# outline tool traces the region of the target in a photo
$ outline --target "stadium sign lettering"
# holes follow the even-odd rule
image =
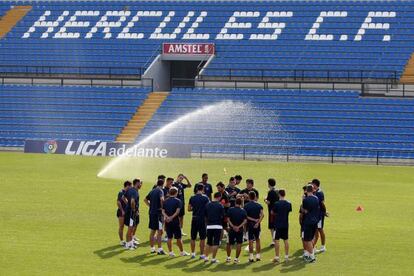
[[[98,141],[92,142],[80,142],[72,151],[72,147],[74,142],[73,141],[69,141],[65,149],[65,154],[68,155],[76,155],[97,156],[105,156],[106,154],[106,143],[104,142],[96,142]]]
[[[214,54],[214,44],[210,43],[201,44],[197,44],[175,43],[164,43],[163,46],[163,54],[170,54],[191,55],[209,55]]]
[[[188,158],[191,154],[191,146],[167,144],[166,145],[148,144],[144,146],[140,146],[129,144],[107,142],[95,141],[70,141],[50,140],[46,141],[40,140],[26,140],[25,145],[24,152],[29,153],[38,153],[57,154],[91,156],[106,156],[115,157],[119,156],[136,157],[163,158],[173,157],[176,158]]]
[[[176,11],[165,12],[156,10],[150,11],[107,11],[87,10],[65,11],[58,13],[46,10],[21,37],[25,39],[36,36],[44,39],[48,38],[61,39],[90,39],[96,37],[98,33],[102,33],[104,39],[152,39],[173,40],[177,39],[190,40],[277,40],[283,34],[283,30],[288,27],[289,18],[302,15],[295,15],[293,11],[267,11],[263,12],[255,11],[235,11],[228,18],[226,22],[216,22],[222,24],[219,33],[214,34],[197,32],[201,25],[205,29],[203,22],[208,15],[208,11],[189,11],[172,31],[165,31],[170,28],[172,18],[176,16]],[[379,30],[383,35],[382,41],[386,42],[391,40],[391,36],[387,32],[390,28],[390,19],[397,16],[396,11],[367,11],[363,22],[353,22],[354,18],[350,17],[345,9],[330,11],[320,11],[312,26],[303,37],[304,40],[346,41],[350,40],[361,41],[367,30]],[[341,22],[358,23],[360,27],[354,31],[353,35],[345,34],[348,30],[344,28],[344,34],[325,33],[319,30],[326,25],[326,18],[335,18]],[[153,20],[159,17],[159,25],[149,34],[132,31],[142,21],[149,17]],[[175,53],[204,51],[196,46],[170,45]],[[250,19],[259,20],[261,23],[252,23]],[[256,29],[250,32],[249,29]]]

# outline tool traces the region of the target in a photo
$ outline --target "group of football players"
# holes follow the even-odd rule
[[[261,261],[261,224],[264,217],[264,208],[259,202],[259,191],[254,189],[254,179],[246,179],[246,185],[244,189],[239,189],[243,178],[239,175],[230,178],[228,185],[218,181],[215,192],[212,185],[208,183],[208,175],[203,173],[200,182],[194,185],[192,195],[186,205],[185,196],[185,190],[192,187],[190,180],[183,174],[179,174],[176,179],[159,175],[155,184],[143,200],[149,209],[149,242],[152,254],[167,255],[162,246],[162,242],[166,239],[169,256],[174,257],[172,242],[175,238],[181,256],[189,256],[196,259],[196,242],[199,237],[199,258],[206,262],[217,263],[216,255],[223,239],[227,240],[226,248],[227,256],[226,262],[232,262],[231,254],[234,246],[236,249],[234,263],[239,263],[243,242],[248,242],[246,249],[249,253],[249,262]],[[326,210],[324,194],[320,188],[320,183],[319,179],[314,179],[303,187],[303,193],[302,203],[299,210],[299,218],[304,252],[303,257],[306,262],[315,262],[315,252],[326,252],[325,246],[324,219],[329,214]],[[268,191],[264,202],[267,206],[268,218],[268,226],[276,256],[271,260],[276,263],[280,263],[280,240],[284,241],[284,261],[289,261],[289,214],[292,210],[292,205],[286,198],[286,191],[282,189],[276,189],[276,180],[271,177],[268,181]],[[118,193],[117,202],[117,215],[119,222],[119,237],[122,246],[130,250],[135,250],[140,242],[135,235],[141,217],[139,191],[144,183],[139,179],[134,179],[132,183],[128,181],[124,182],[124,188]],[[191,224],[190,245],[191,253],[187,253],[183,247],[182,237],[188,235],[183,232],[184,219],[186,210],[192,214]],[[317,251],[316,244],[320,236],[321,246]],[[127,226],[126,238],[124,241],[124,225]],[[165,231],[166,237],[162,237]]]

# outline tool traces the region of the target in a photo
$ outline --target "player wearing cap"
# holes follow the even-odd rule
[[[247,228],[249,244],[249,262],[254,262],[253,251],[253,243],[256,242],[256,261],[261,261],[260,250],[261,252],[260,233],[261,229],[260,224],[264,217],[263,208],[257,201],[257,197],[255,191],[249,191],[249,202],[244,205],[244,209],[246,210],[247,214]]]
[[[239,258],[243,241],[243,228],[247,221],[247,212],[241,208],[242,202],[242,198],[237,198],[235,201],[235,207],[231,207],[228,211],[226,216],[228,217],[229,228],[229,232],[228,237],[226,251],[227,249],[227,257],[226,261],[231,263],[231,254],[232,246],[237,243],[236,250],[236,256],[233,263],[239,263]]]
[[[207,244],[204,262],[208,262],[209,258],[209,253],[212,253],[212,258],[211,263],[217,263],[216,256],[220,241],[220,237],[222,229],[222,223],[224,216],[224,207],[220,203],[221,195],[218,191],[214,195],[214,200],[206,205],[205,210],[205,215],[207,227]]]
[[[195,249],[197,235],[199,235],[200,241],[200,259],[205,259],[205,248],[206,230],[205,213],[205,209],[206,205],[210,202],[207,196],[203,192],[204,186],[200,184],[197,188],[197,193],[190,198],[188,207],[188,211],[192,212],[191,231],[191,258],[196,258]]]
[[[177,242],[177,245],[180,251],[180,256],[188,256],[189,254],[183,250],[182,236],[179,218],[180,208],[181,210],[182,205],[181,201],[177,198],[178,190],[176,187],[172,187],[169,191],[169,197],[163,203],[162,212],[164,219],[165,223],[165,227],[167,234],[168,239],[167,244],[169,252],[169,257],[176,257],[172,250],[172,239],[175,238]]]
[[[289,223],[289,214],[292,210],[292,206],[290,202],[285,199],[286,194],[285,190],[282,189],[278,191],[280,197],[278,201],[274,205],[272,209],[272,216],[273,214],[275,219],[274,222],[274,237],[273,237],[275,244],[275,255],[274,262],[280,262],[279,254],[280,248],[279,240],[281,239],[284,241],[285,253],[285,262],[289,260],[289,245],[288,241]]]

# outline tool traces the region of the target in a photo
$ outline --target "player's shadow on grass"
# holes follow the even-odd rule
[[[282,267],[280,271],[282,273],[292,272],[297,271],[304,268],[306,264],[302,257],[303,250],[297,250],[291,257],[291,258],[288,262],[284,262],[280,264]]]
[[[208,263],[204,263],[204,261],[200,260],[191,260],[191,262],[197,262],[199,263],[194,266],[189,267],[185,267],[183,266],[189,263],[191,263],[186,260],[175,264],[173,265],[166,265],[167,268],[181,268],[183,272],[187,272],[191,273],[196,272],[201,272],[205,271],[212,272],[225,272],[229,271],[242,270],[247,269],[245,268],[252,264],[248,262],[242,262],[238,264],[229,263],[225,263],[213,264],[209,262]]]
[[[264,265],[262,265],[258,267],[255,267],[251,270],[254,272],[261,272],[268,271],[275,268],[278,264],[276,264],[270,261],[266,260],[265,259],[263,264]]]
[[[122,246],[120,245],[114,245],[98,250],[94,251],[93,253],[99,256],[100,258],[105,259],[111,258],[118,255],[122,253],[127,250]],[[145,247],[149,245],[149,242],[144,242],[139,245],[139,247]]]
[[[188,267],[188,265],[190,265],[194,264],[198,262],[202,262],[202,260],[197,259],[199,258],[192,259],[188,257],[189,258],[183,258],[178,262],[171,264],[167,264],[166,263],[165,268],[170,269],[181,269],[184,267]]]
[[[249,266],[253,264],[251,262],[250,264],[247,260],[246,262],[240,262],[239,264],[227,263],[220,263],[211,267],[210,269],[207,269],[207,271],[212,272],[218,272],[223,271],[223,272],[239,270],[243,270],[247,268]]]
[[[261,253],[264,253],[270,251],[274,251],[274,247],[267,246],[261,249]]]
[[[93,253],[99,256],[100,258],[105,259],[111,258],[115,256],[120,254],[125,251],[125,248],[118,244],[116,245],[111,246],[98,250],[94,251]]]
[[[188,273],[197,272],[205,271],[205,269],[211,264],[205,264],[204,261],[200,260],[199,260],[197,264],[195,266],[187,267],[183,267],[181,266],[176,268],[182,268],[183,273],[184,272],[190,272]]]
[[[159,263],[164,263],[175,259],[169,257],[165,255],[159,255],[148,253],[143,253],[145,254],[137,255],[132,257],[126,258],[121,258],[119,259],[125,263],[137,263],[141,265],[142,266],[155,266],[161,264]]]

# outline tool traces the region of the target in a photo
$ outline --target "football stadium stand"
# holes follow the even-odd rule
[[[142,75],[151,63],[155,53],[160,51],[161,42],[181,41],[202,42],[215,42],[217,53],[203,72],[204,77],[215,76],[320,77],[399,79],[414,48],[412,37],[414,33],[414,2],[410,1],[178,1],[85,1],[23,2],[17,4],[33,7],[28,13],[0,42],[3,72],[20,73],[67,73],[131,75]],[[2,7],[14,6],[16,2],[2,2]]]
[[[314,0],[246,1],[161,1],[1,1],[0,10],[0,147],[23,147],[26,139],[125,142],[139,141],[185,113],[225,100],[247,103],[255,110],[277,115],[277,121],[259,120],[248,132],[242,122],[223,132],[212,119],[194,132],[181,128],[177,133],[163,138],[163,143],[192,145],[193,154],[287,156],[381,158],[414,159],[414,99],[385,97],[389,90],[414,86],[414,0],[402,1]],[[175,44],[213,45],[214,52],[184,55],[181,47],[177,54],[165,55],[165,46]],[[113,86],[117,77],[121,80],[138,80],[137,86],[125,87]],[[374,90],[385,88],[387,93],[367,98],[365,88]],[[93,86],[93,79],[108,81],[107,86]],[[190,77],[192,88],[177,87]],[[237,82],[248,82],[248,88],[241,89]],[[150,80],[151,87],[144,87],[144,80]],[[60,86],[53,82],[54,78],[61,79]],[[77,83],[78,79],[87,79],[91,82]],[[183,81],[174,83],[174,76]]]
[[[330,156],[333,152],[336,156],[353,157],[374,157],[379,153],[379,157],[414,158],[414,136],[414,99],[361,98],[357,91],[295,90],[222,89],[174,89],[141,133],[139,140],[182,115],[186,113],[208,105],[226,100],[251,103],[252,108],[263,111],[260,115],[271,114],[277,114],[278,120],[264,122],[260,120],[246,125],[241,122],[234,123],[234,129],[224,130],[216,126],[215,116],[209,121],[204,123],[200,129],[186,131],[185,125],[166,137],[162,137],[163,142],[191,144],[196,145],[193,149],[196,154],[201,150],[205,153],[233,153],[283,155],[288,151],[293,155],[305,155]]]
[[[50,139],[115,141],[117,136],[135,113],[137,108],[147,97],[150,89],[136,88],[102,87],[68,86],[59,87],[51,86],[5,85],[0,85],[0,146],[6,146],[23,147],[25,139]]]

